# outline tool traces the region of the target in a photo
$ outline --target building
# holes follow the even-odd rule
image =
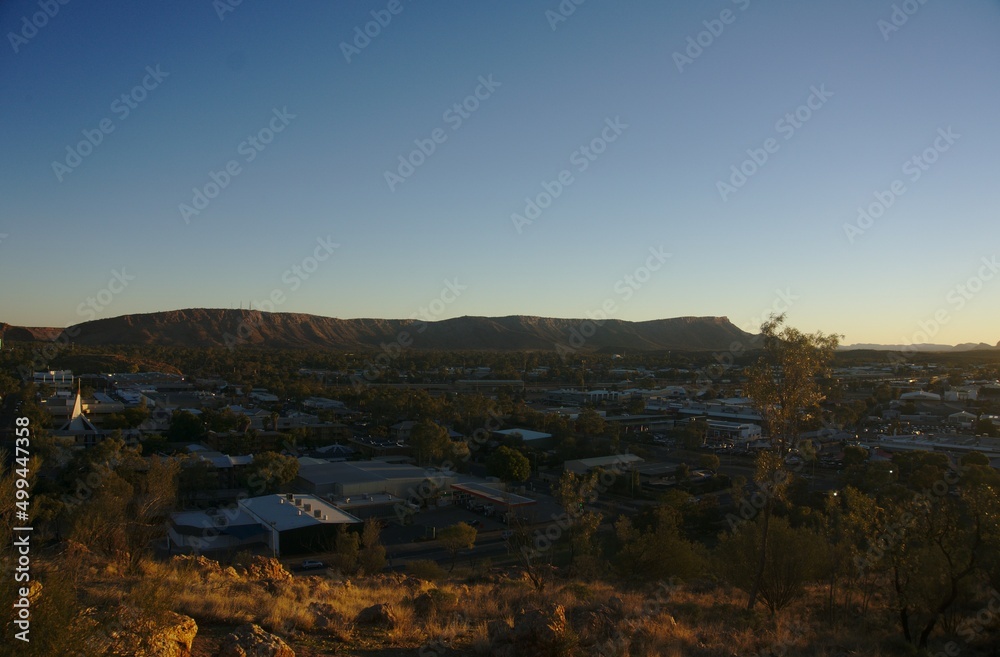
[[[762,433],[761,427],[755,424],[731,422],[716,420],[709,420],[707,423],[706,439],[711,442],[736,442],[743,443],[759,439]]]
[[[395,423],[389,427],[389,438],[392,440],[405,443],[409,441],[416,422],[408,420]]]
[[[514,517],[526,520],[534,520],[528,516],[528,510],[536,504],[536,500],[520,495],[505,491],[502,484],[470,481],[459,483],[452,483],[451,488],[455,505],[480,504],[492,506],[498,518],[506,523]]]
[[[371,518],[384,519],[397,519],[413,510],[419,508],[401,498],[388,493],[377,493],[373,494],[365,494],[346,497],[330,497],[329,501],[338,508],[362,520]]]
[[[515,428],[496,431],[493,433],[502,439],[522,440],[526,444],[537,447],[545,447],[549,446],[553,437],[552,434],[525,429]]]
[[[433,477],[440,488],[454,479],[452,473],[434,473],[411,465],[377,461],[343,461],[301,466],[296,481],[298,487],[316,495],[354,498],[363,495],[390,494],[400,498],[408,499],[412,497],[421,498],[417,491]]]
[[[904,402],[908,401],[933,402],[937,402],[941,401],[941,396],[937,394],[921,390],[916,390],[918,391],[907,392],[900,395],[899,400]]]
[[[586,475],[593,470],[599,468],[606,471],[620,471],[632,469],[637,464],[644,462],[644,459],[634,454],[618,454],[609,456],[573,460],[564,462],[564,470],[580,475]]]
[[[33,383],[37,386],[45,385],[58,390],[72,390],[74,383],[74,376],[72,370],[53,370],[51,371],[45,371],[33,372]]]
[[[271,550],[274,555],[287,555],[328,550],[340,527],[361,524],[360,519],[313,495],[295,495],[291,493],[268,495],[240,500],[236,507],[226,510],[201,511],[172,514],[168,530],[168,548],[196,552],[243,549],[256,545]]]
[[[615,403],[619,401],[620,397],[620,392],[616,391],[602,390],[594,390],[588,391],[584,390],[564,389],[552,390],[547,393],[547,399],[559,403],[566,404],[581,405],[588,404],[595,405],[608,402]]]
[[[80,392],[77,391],[68,415],[68,420],[57,430],[52,431],[53,436],[72,439],[77,446],[91,446],[100,442],[106,437],[105,432],[94,425],[84,412]]]

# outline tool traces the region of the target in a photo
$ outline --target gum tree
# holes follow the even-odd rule
[[[784,314],[773,316],[761,326],[763,348],[758,360],[748,371],[747,394],[760,414],[772,446],[758,456],[755,479],[767,492],[760,519],[759,546],[756,570],[749,591],[748,610],[755,606],[768,561],[768,546],[770,523],[775,501],[781,497],[788,482],[789,474],[785,466],[785,458],[796,445],[800,431],[816,418],[817,410],[824,397],[818,378],[827,368],[839,343],[839,336],[820,333],[807,334],[786,325]]]

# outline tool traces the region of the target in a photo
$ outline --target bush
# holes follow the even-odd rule
[[[433,581],[445,579],[448,576],[444,569],[435,562],[431,560],[416,560],[409,563],[406,568],[408,573],[418,578]]]

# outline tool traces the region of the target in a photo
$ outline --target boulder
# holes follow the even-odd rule
[[[238,627],[224,638],[217,657],[295,657],[294,651],[280,638],[267,632],[257,625],[248,623]]]
[[[194,639],[199,628],[193,618],[168,611],[163,618],[160,627],[148,638],[149,646],[147,653],[150,657],[189,657]]]
[[[517,654],[541,656],[560,653],[568,638],[565,610],[562,605],[548,603],[544,605],[522,609],[515,615],[513,631],[513,645]]]
[[[315,621],[315,627],[324,629],[344,624],[347,621],[343,614],[328,603],[316,602],[312,602],[307,609],[314,615]]]
[[[396,617],[390,605],[386,603],[382,603],[365,608],[360,611],[355,619],[355,623],[359,625],[378,627],[382,627],[386,629],[392,629],[396,627],[397,621]]]
[[[291,580],[292,576],[277,559],[255,555],[246,566],[246,576],[250,579],[267,580],[278,582]]]
[[[198,630],[197,624],[192,618],[169,611],[159,615],[155,618],[140,614],[132,609],[122,607],[117,609],[114,617],[115,621],[104,636],[94,637],[87,647],[97,653],[128,654],[137,657],[190,657],[192,645]]]

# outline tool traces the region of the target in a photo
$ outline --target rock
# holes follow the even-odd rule
[[[276,582],[292,580],[292,575],[282,565],[277,559],[257,555],[253,557],[250,562],[246,567],[246,576],[251,579],[278,581]]]
[[[557,654],[567,639],[567,625],[564,606],[556,604],[548,603],[541,606],[522,609],[514,617],[513,642],[516,653],[524,655],[536,655]]]
[[[328,628],[332,626],[343,625],[346,621],[344,615],[328,603],[312,602],[307,609],[315,616],[315,626],[318,628]]]
[[[116,622],[106,635],[95,639],[88,647],[102,654],[128,654],[137,657],[190,657],[193,642],[198,630],[197,624],[192,618],[168,611],[154,618],[139,615],[135,610],[122,607],[115,614]]]
[[[434,598],[431,594],[424,592],[415,597],[412,601],[414,612],[419,619],[426,619],[430,617],[436,612],[437,608],[436,602]]]
[[[248,623],[238,627],[224,638],[217,657],[295,657],[294,651],[280,638],[267,632],[257,625]]]
[[[171,564],[184,568],[188,568],[196,572],[203,581],[208,581],[212,576],[219,575],[223,572],[221,565],[218,561],[210,559],[200,555],[175,555],[171,560]]]
[[[189,657],[194,639],[198,630],[197,625],[193,618],[168,611],[159,630],[149,637],[150,648],[147,654],[151,657]]]
[[[383,627],[387,629],[392,629],[396,627],[397,621],[396,617],[389,604],[383,603],[368,607],[360,611],[355,619],[355,623],[361,625]]]

